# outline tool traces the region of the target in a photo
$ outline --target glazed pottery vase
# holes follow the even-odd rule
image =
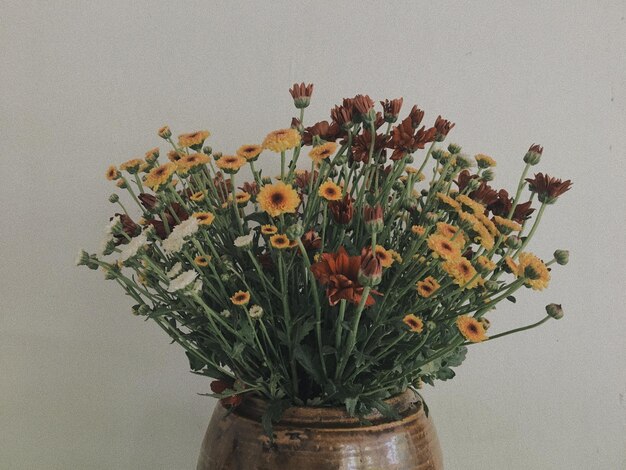
[[[434,426],[430,417],[426,416],[421,399],[413,391],[408,391],[386,401],[399,413],[400,419],[396,421],[387,419],[376,413],[366,417],[368,424],[364,426],[357,418],[349,417],[344,408],[318,407],[294,407],[287,409],[280,421],[274,425],[274,442],[270,441],[263,431],[261,417],[266,407],[266,402],[257,398],[246,399],[240,406],[230,412],[221,405],[217,404],[203,441],[196,470],[404,470],[443,470],[443,458]]]

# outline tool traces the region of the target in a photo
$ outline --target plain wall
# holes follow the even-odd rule
[[[536,330],[472,348],[456,379],[423,390],[439,432],[447,465],[450,470],[614,470],[626,467],[625,264],[626,5],[623,1],[513,2],[364,2],[54,1],[0,1],[0,469],[191,469],[215,401],[198,395],[208,391],[209,380],[190,374],[184,353],[155,326],[129,314],[131,303],[114,283],[105,282],[101,273],[73,267],[78,248],[96,250],[112,207],[106,200],[113,188],[103,175],[109,163],[119,163],[162,143],[155,131],[166,123],[177,133],[210,128],[213,148],[231,153],[242,143],[259,142],[269,130],[288,125],[295,112],[287,89],[296,81],[314,82],[315,92],[306,120],[328,119],[329,109],[343,98],[366,92],[376,99],[405,97],[405,113],[414,102],[427,111],[426,123],[441,114],[457,123],[448,140],[461,144],[468,154],[485,153],[498,159],[496,186],[514,188],[523,166],[522,156],[535,141],[546,147],[539,170],[575,181],[573,189],[548,210],[531,250],[548,259],[557,247],[571,250],[571,264],[555,268],[549,290],[539,293],[524,289],[515,305],[504,302],[491,317],[493,333],[539,320],[548,302],[562,303],[567,317]],[[271,174],[276,173],[277,161],[266,155],[259,163]]]

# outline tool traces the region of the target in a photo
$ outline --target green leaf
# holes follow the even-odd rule
[[[354,416],[356,411],[356,406],[358,402],[358,397],[349,397],[351,398],[346,398],[344,402],[348,413],[350,416]]]
[[[321,365],[318,361],[311,347],[307,345],[297,345],[294,351],[294,358],[313,378],[318,384],[323,386],[325,382]]]
[[[512,295],[510,295],[506,297],[507,300],[513,303],[516,303],[516,298]]]

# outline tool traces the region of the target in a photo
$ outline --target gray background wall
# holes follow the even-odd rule
[[[540,319],[547,302],[563,302],[567,318],[505,341],[476,346],[454,380],[425,390],[450,470],[523,469],[626,469],[625,436],[626,352],[624,334],[626,87],[626,5],[623,1],[515,2],[371,2],[47,1],[4,1],[0,2],[0,416],[0,469],[192,469],[214,401],[196,394],[208,391],[208,381],[190,374],[182,350],[170,345],[158,328],[129,315],[130,302],[98,273],[72,267],[77,248],[96,249],[111,207],[106,200],[112,188],[102,175],[109,162],[119,163],[161,143],[154,131],[166,122],[176,133],[210,128],[214,147],[230,153],[242,143],[260,141],[267,131],[287,125],[293,112],[287,89],[295,81],[312,81],[317,86],[307,120],[326,118],[331,105],[360,91],[378,99],[404,96],[407,107],[415,102],[427,111],[427,122],[441,114],[458,123],[450,137],[471,154],[482,152],[498,159],[497,182],[512,189],[522,168],[521,157],[533,141],[545,145],[541,170],[575,180],[574,188],[549,210],[532,250],[548,258],[555,248],[570,248],[573,259],[568,267],[554,269],[551,289],[540,294],[524,290],[516,305],[504,304],[491,317],[495,332]],[[272,173],[277,165],[267,156],[261,164]]]

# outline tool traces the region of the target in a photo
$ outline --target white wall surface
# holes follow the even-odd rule
[[[155,1],[3,1],[0,5],[0,469],[194,469],[201,438],[215,402],[198,394],[208,390],[208,380],[189,374],[185,355],[155,327],[129,314],[130,301],[99,273],[73,267],[73,259],[80,246],[95,251],[112,206],[106,200],[112,188],[102,175],[108,164],[121,162],[161,143],[154,131],[167,122],[176,133],[210,128],[213,147],[231,153],[241,144],[261,140],[267,131],[289,124],[293,111],[288,89],[294,81],[311,81],[317,86],[307,120],[326,118],[332,105],[359,92],[380,99],[405,96],[405,112],[414,102],[427,111],[427,122],[441,114],[457,123],[450,137],[469,153],[487,153],[498,160],[497,183],[512,189],[523,166],[521,159],[529,145],[537,141],[545,147],[541,170],[575,181],[573,189],[548,211],[532,250],[548,258],[555,248],[570,248],[572,262],[554,270],[551,288],[543,293],[523,291],[516,305],[503,304],[491,318],[495,332],[541,319],[545,303],[563,302],[567,318],[511,338],[474,347],[455,380],[424,390],[440,434],[448,470],[614,470],[626,468],[625,284],[626,8],[624,1],[395,2],[281,1],[265,2]],[[267,158],[262,163],[272,174],[277,166]]]

